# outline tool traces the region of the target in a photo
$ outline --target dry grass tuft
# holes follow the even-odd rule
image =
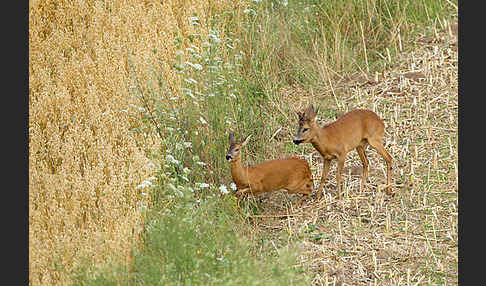
[[[313,285],[423,285],[427,284],[458,285],[458,245],[457,222],[458,209],[457,134],[458,105],[457,38],[453,31],[453,26],[446,22],[442,31],[436,31],[432,41],[425,44],[421,42],[417,48],[404,54],[383,73],[372,75],[364,73],[351,76],[331,86],[322,86],[322,92],[304,95],[302,90],[284,86],[282,100],[297,110],[311,102],[321,107],[321,118],[326,110],[339,110],[343,112],[356,108],[367,108],[376,111],[386,123],[385,146],[393,157],[393,197],[387,196],[383,191],[386,174],[385,162],[369,147],[367,153],[370,163],[368,190],[360,190],[361,164],[356,152],[349,152],[343,174],[344,196],[342,201],[336,200],[335,162],[331,167],[330,173],[326,181],[325,195],[321,201],[311,199],[301,207],[292,212],[289,203],[299,198],[280,193],[263,196],[262,213],[251,217],[250,222],[252,229],[249,237],[267,236],[270,244],[277,248],[287,245],[291,241],[300,245],[302,251],[297,265],[313,273]],[[319,153],[310,145],[305,147],[301,155],[311,163],[316,185],[320,178],[322,163]],[[294,134],[295,118],[290,117],[288,132]]]
[[[135,187],[151,174],[145,150],[157,147],[158,140],[154,137],[146,137],[131,131],[139,125],[133,118],[140,103],[130,92],[131,76],[135,76],[142,82],[148,82],[155,69],[163,75],[176,95],[179,86],[171,66],[177,34],[206,33],[205,15],[211,9],[215,10],[236,5],[233,1],[56,1],[29,1],[29,238],[29,285],[65,285],[69,280],[67,274],[85,258],[94,266],[111,260],[126,263],[130,263],[130,249],[136,243],[142,220],[138,207],[142,204],[149,204],[149,198]],[[192,25],[188,18],[197,15],[201,25]]]

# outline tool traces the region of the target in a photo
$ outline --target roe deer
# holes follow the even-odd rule
[[[246,145],[249,141],[251,134],[246,137],[242,142],[235,142],[233,132],[229,136],[230,145],[225,158],[231,163],[231,172],[232,178],[237,187],[236,195],[240,195],[246,193],[258,194],[283,189],[287,190],[290,194],[297,193],[305,195],[297,202],[296,206],[300,205],[304,199],[306,199],[313,190],[313,183],[311,170],[307,161],[299,158],[292,158],[267,161],[256,165],[250,166],[243,168],[241,160],[241,148]]]
[[[392,158],[388,152],[384,148],[382,141],[385,126],[383,121],[377,114],[372,111],[359,109],[350,111],[335,121],[320,128],[315,120],[317,112],[311,104],[304,112],[297,112],[299,119],[299,124],[297,134],[293,141],[297,145],[301,143],[310,143],[316,148],[323,158],[323,167],[322,176],[318,190],[318,198],[322,197],[324,183],[329,171],[330,163],[332,159],[337,159],[337,176],[336,174],[338,199],[341,199],[341,175],[343,168],[346,155],[351,150],[355,148],[360,158],[363,166],[361,187],[364,188],[367,180],[369,162],[365,153],[365,148],[368,144],[372,147],[382,156],[386,163],[387,167],[387,181],[386,192],[390,195],[391,175],[391,166]]]

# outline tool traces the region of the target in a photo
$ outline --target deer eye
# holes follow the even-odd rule
[[[309,130],[309,128],[303,128],[303,130],[301,131],[305,132]]]
[[[239,150],[240,149],[235,149],[234,152],[238,152]]]

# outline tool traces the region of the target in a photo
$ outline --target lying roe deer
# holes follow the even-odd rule
[[[363,165],[363,170],[361,186],[364,189],[367,178],[369,162],[365,153],[365,148],[367,144],[374,148],[385,160],[387,167],[387,183],[386,192],[390,195],[391,171],[392,156],[385,150],[382,142],[385,126],[383,121],[377,114],[372,111],[359,109],[350,111],[335,121],[322,127],[318,126],[315,119],[317,112],[311,104],[304,112],[297,112],[299,119],[299,124],[297,134],[293,141],[297,145],[303,143],[311,143],[319,152],[323,158],[323,167],[322,176],[318,190],[318,197],[320,198],[323,192],[324,182],[328,174],[330,163],[332,159],[337,159],[337,176],[336,174],[338,199],[341,199],[341,175],[347,153],[352,149],[356,149]]]
[[[241,160],[241,148],[246,145],[249,141],[251,134],[246,137],[242,142],[235,142],[233,132],[229,136],[229,141],[230,145],[227,151],[226,159],[231,163],[231,172],[232,178],[237,187],[237,195],[248,193],[257,194],[285,189],[291,194],[296,193],[305,195],[297,202],[296,206],[300,205],[304,199],[306,199],[313,190],[313,183],[311,170],[307,161],[299,158],[293,158],[273,160],[267,161],[253,166],[243,167]]]

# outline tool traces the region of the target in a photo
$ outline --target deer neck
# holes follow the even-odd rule
[[[326,153],[326,149],[323,143],[325,143],[327,140],[327,134],[325,126],[321,128],[316,124],[316,131],[315,135],[310,142],[313,146],[315,148],[319,151],[321,155],[325,153]]]
[[[240,155],[237,159],[231,162],[231,171],[232,177],[235,183],[238,187],[243,186],[247,186],[248,184],[248,179],[247,168],[243,168],[243,166],[241,161],[241,157]]]

